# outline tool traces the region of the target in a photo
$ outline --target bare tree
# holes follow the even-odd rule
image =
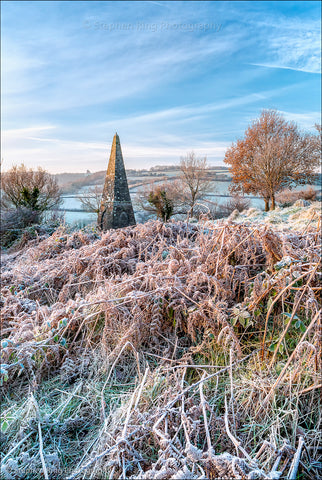
[[[93,187],[92,187],[87,190],[87,192],[82,195],[78,195],[77,197],[82,205],[86,211],[93,212],[98,214],[100,210],[101,203],[102,197],[102,187],[97,185]]]
[[[322,125],[316,123],[314,126],[317,131],[317,133],[314,137],[313,141],[315,145],[316,150],[321,162],[322,150]]]
[[[27,169],[25,165],[21,164],[20,166],[13,166],[9,171],[5,172],[1,175],[1,188],[2,192],[1,199],[1,205],[3,209],[8,210],[13,208],[18,209],[23,209],[30,212],[37,212],[37,214],[30,217],[40,219],[41,215],[44,211],[49,210],[60,204],[60,190],[54,177],[46,171],[39,167],[35,170]]]
[[[315,170],[320,162],[320,154],[318,146],[317,136],[300,132],[295,123],[286,121],[278,112],[270,110],[264,110],[259,119],[255,120],[245,133],[244,139],[237,141],[227,150],[224,161],[230,165],[230,170],[233,176],[231,190],[233,192],[253,193],[262,196],[265,201],[265,210],[269,210],[269,202],[271,202],[271,210],[275,209],[275,197],[276,193],[286,188],[291,188],[297,184],[305,184],[313,181]]]
[[[206,157],[197,157],[193,151],[181,158],[180,164],[181,178],[185,192],[189,198],[188,202],[191,216],[193,216],[195,204],[199,200],[203,198],[210,189],[210,182],[207,175],[207,161]]]

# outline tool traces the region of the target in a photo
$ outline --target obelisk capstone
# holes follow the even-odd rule
[[[129,191],[123,158],[119,137],[116,132],[114,136],[105,181],[98,220],[98,225],[103,231],[125,227],[136,224],[133,208]]]

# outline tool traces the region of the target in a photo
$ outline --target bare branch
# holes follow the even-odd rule
[[[60,195],[61,193],[56,180],[51,174],[39,167],[35,170],[27,169],[25,165],[21,164],[20,166],[15,165],[8,171],[1,175],[1,188],[2,192],[1,199],[1,205],[3,209],[7,210],[13,207],[17,209],[23,208],[33,212],[38,212],[38,215],[59,205],[61,201]]]
[[[207,175],[207,157],[197,157],[193,151],[181,158],[180,166],[181,174],[181,178],[184,188],[184,192],[188,200],[191,212],[191,216],[193,216],[193,212],[196,202],[204,197],[206,193],[210,190],[210,182]]]
[[[82,195],[77,196],[80,202],[83,206],[86,211],[93,212],[98,214],[100,209],[101,202],[102,196],[102,189],[101,187],[96,185],[95,187],[90,188],[87,192]]]

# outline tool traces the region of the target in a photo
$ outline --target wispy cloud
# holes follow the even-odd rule
[[[291,19],[282,17],[281,18],[269,19],[264,22],[260,20],[256,26],[259,29],[263,29],[263,34],[259,37],[259,41],[265,40],[265,51],[261,50],[261,60],[250,64],[270,68],[278,69],[277,68],[317,74],[321,72],[321,25],[319,19],[311,19],[309,22],[302,19],[289,20]]]
[[[178,160],[179,156],[192,149],[208,155],[211,162],[222,162],[225,147],[245,130],[248,119],[255,118],[263,108],[275,108],[285,112],[298,112],[298,120],[308,127],[311,117],[302,112],[316,112],[320,86],[316,75],[304,75],[319,70],[319,28],[315,7],[312,3],[297,2],[297,10],[287,7],[285,2],[228,2],[100,2],[32,2],[5,2],[2,6],[2,152],[6,165],[25,161],[29,166],[41,164],[52,170],[104,169],[112,136],[118,129],[128,165],[140,167]],[[219,30],[208,25],[221,25]]]
[[[261,91],[233,98],[220,102],[210,103],[203,105],[185,105],[133,116],[128,116],[121,118],[114,118],[107,122],[102,123],[101,126],[106,127],[112,127],[116,125],[123,128],[132,125],[146,125],[151,127],[151,124],[157,124],[158,129],[162,126],[164,122],[169,123],[194,122],[198,119],[209,117],[215,112],[222,111],[226,111],[238,107],[262,102],[263,100],[271,98],[278,93],[280,94],[284,90],[288,89],[288,87]]]
[[[307,63],[306,65],[301,67],[291,66],[287,66],[280,64],[257,63],[253,63],[249,64],[252,65],[262,67],[275,69],[279,69],[292,70],[301,72],[314,73],[319,74],[320,72],[320,66],[319,68],[320,62],[318,61],[314,61],[316,62],[312,62],[311,66]]]
[[[45,41],[48,32],[42,28],[25,46],[11,37],[9,47],[4,39],[2,67],[4,107],[8,116],[16,116],[32,107],[34,111],[42,113],[109,103],[132,97],[144,91],[151,92],[160,85],[173,81],[174,74],[177,82],[187,76],[187,72],[192,72],[206,61],[218,61],[228,55],[232,55],[239,48],[240,32],[221,36],[221,38],[195,35],[192,42],[187,35],[175,29],[151,31],[147,28],[137,29],[112,30],[96,29],[96,20],[91,19],[91,28],[84,28],[84,22],[79,19],[79,24],[59,33],[59,38],[53,42]],[[44,47],[40,49],[35,47],[44,40]],[[155,25],[162,25],[162,16]],[[182,25],[177,19],[177,24],[169,22],[169,25]],[[88,46],[84,50],[84,42]],[[100,24],[105,25],[101,18]]]
[[[106,168],[112,138],[107,142],[74,141],[48,135],[51,129],[55,133],[54,127],[43,126],[31,128],[6,131],[2,132],[7,155],[4,158],[3,169],[8,169],[12,163],[23,163],[30,167],[41,165],[53,172],[70,171],[99,170]],[[206,155],[211,163],[221,163],[228,143],[205,140],[197,135],[191,137],[172,135],[162,135],[156,140],[153,136],[145,138],[143,143],[134,139],[123,142],[121,137],[122,148],[127,168],[146,168],[148,159],[150,165],[157,163],[166,164],[178,163],[181,156],[186,154],[189,150],[193,149],[200,155]]]
[[[312,112],[298,113],[294,112],[280,111],[285,117],[287,120],[296,122],[301,128],[306,129],[312,130],[315,124],[320,124],[321,122],[321,113],[319,112]]]

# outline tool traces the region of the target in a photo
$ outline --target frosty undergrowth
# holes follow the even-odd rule
[[[2,473],[5,478],[26,478],[26,468],[31,471],[31,478],[42,478],[44,474],[74,478],[198,478],[278,478],[279,472],[291,472],[295,449],[304,442],[300,452],[302,475],[318,476],[319,458],[317,433],[320,423],[318,387],[320,383],[320,252],[321,238],[317,219],[307,222],[302,230],[278,231],[273,223],[259,223],[254,211],[247,214],[247,225],[241,223],[245,213],[233,220],[195,225],[151,221],[146,224],[105,233],[99,239],[95,233],[77,232],[68,235],[64,229],[6,259],[2,269],[2,424]],[[300,214],[311,218],[310,206]],[[298,215],[290,211],[279,215]]]

